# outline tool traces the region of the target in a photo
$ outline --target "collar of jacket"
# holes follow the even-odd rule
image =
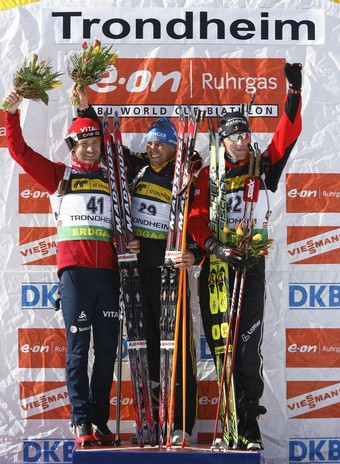
[[[226,154],[225,156],[225,164],[228,169],[230,169],[239,168],[249,164],[249,156],[246,158],[242,160],[240,160],[235,163],[233,163],[228,160]]]
[[[72,159],[72,168],[78,171],[87,171],[94,172],[99,170],[100,164],[100,162],[99,158],[93,165],[91,165],[88,163],[83,162],[73,156]]]

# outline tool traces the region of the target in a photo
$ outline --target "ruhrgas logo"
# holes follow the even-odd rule
[[[340,212],[340,174],[312,174],[286,174],[286,207],[287,213],[311,213],[315,212],[336,213]]]
[[[70,414],[70,409],[67,389],[65,382],[20,382],[20,407],[23,419],[68,419]]]
[[[57,231],[56,227],[20,227],[19,234],[19,246],[20,253],[23,258],[23,265],[56,265],[57,263],[56,257],[57,243],[56,244],[57,236],[56,238]]]
[[[313,329],[307,328],[288,328],[286,331],[286,366],[289,368],[340,368],[340,328]]]
[[[287,251],[290,264],[340,264],[340,226],[287,226]]]
[[[256,99],[249,112],[251,128],[255,132],[274,132],[283,109],[283,102],[286,91],[286,85],[282,70],[285,60],[269,58],[258,59],[234,58],[226,60],[210,58],[157,58],[137,59],[119,58],[119,66],[112,68],[97,85],[92,86],[89,90],[89,98],[94,105],[99,116],[103,115],[106,108],[111,116],[116,109],[121,117],[122,130],[126,132],[143,132],[151,121],[160,116],[177,117],[178,105],[184,103],[206,110],[206,115],[212,117],[222,116],[228,111],[239,110],[241,104],[249,104],[252,94],[256,93]],[[202,122],[201,130],[206,131],[206,123]]]
[[[19,213],[51,213],[51,208],[48,193],[36,182],[32,178],[26,174],[19,174]]]
[[[19,368],[64,368],[66,361],[66,338],[65,329],[51,328],[18,328],[18,350]]]
[[[287,381],[287,414],[289,419],[296,419],[329,418],[340,418],[340,380],[335,381],[307,381],[303,382],[299,381]]]

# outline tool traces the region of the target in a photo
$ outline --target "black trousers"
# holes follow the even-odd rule
[[[119,325],[119,277],[118,272],[107,269],[97,269],[78,267],[71,267],[63,270],[60,280],[60,294],[62,310],[66,330],[67,342],[66,365],[66,379],[71,409],[71,424],[75,425],[85,422],[97,424],[106,424],[109,419],[110,407],[110,392],[112,384],[115,359],[118,341]],[[88,373],[88,367],[91,332],[93,336],[94,361],[90,373],[90,379]]]
[[[146,336],[147,344],[149,369],[151,380],[158,385],[160,381],[160,325],[161,303],[161,269],[141,269]],[[197,404],[196,363],[196,354],[192,328],[192,319],[189,304],[190,299],[188,294],[187,309],[187,314],[186,379],[186,432],[191,435],[196,419]],[[180,324],[180,331],[176,369],[175,413],[174,424],[174,429],[182,429],[182,415],[183,411],[182,392],[182,330]],[[158,418],[158,408],[156,404],[155,413],[155,418]]]
[[[255,405],[262,396],[264,386],[262,368],[262,358],[261,349],[263,330],[263,317],[265,297],[265,270],[264,259],[261,259],[259,263],[246,271],[244,290],[241,309],[238,337],[235,357],[234,376],[234,381],[236,397],[238,408],[247,409],[248,404]],[[203,265],[200,276],[200,305],[202,321],[206,339],[216,365],[214,341],[212,335],[212,327],[213,323],[209,303],[209,298],[208,279],[210,271],[210,262],[207,258]],[[229,265],[229,274],[230,300],[232,294],[235,276],[233,269]]]

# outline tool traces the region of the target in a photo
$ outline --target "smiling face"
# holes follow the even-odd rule
[[[90,138],[85,138],[78,141],[73,148],[74,156],[80,161],[92,165],[99,159],[101,151],[101,145],[100,138],[96,137],[88,137]]]
[[[147,154],[151,165],[155,167],[159,167],[162,166],[173,159],[175,156],[176,148],[168,144],[154,140],[152,140],[147,142],[146,147]]]

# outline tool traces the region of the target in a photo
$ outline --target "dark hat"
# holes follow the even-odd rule
[[[218,124],[218,131],[220,143],[227,137],[232,134],[246,132],[250,132],[250,128],[249,123],[246,117],[240,112],[231,112],[225,114],[220,120]]]
[[[68,135],[65,139],[69,149],[72,149],[78,140],[85,139],[91,137],[96,137],[101,138],[102,134],[99,123],[89,118],[77,117],[71,124],[68,130]]]

